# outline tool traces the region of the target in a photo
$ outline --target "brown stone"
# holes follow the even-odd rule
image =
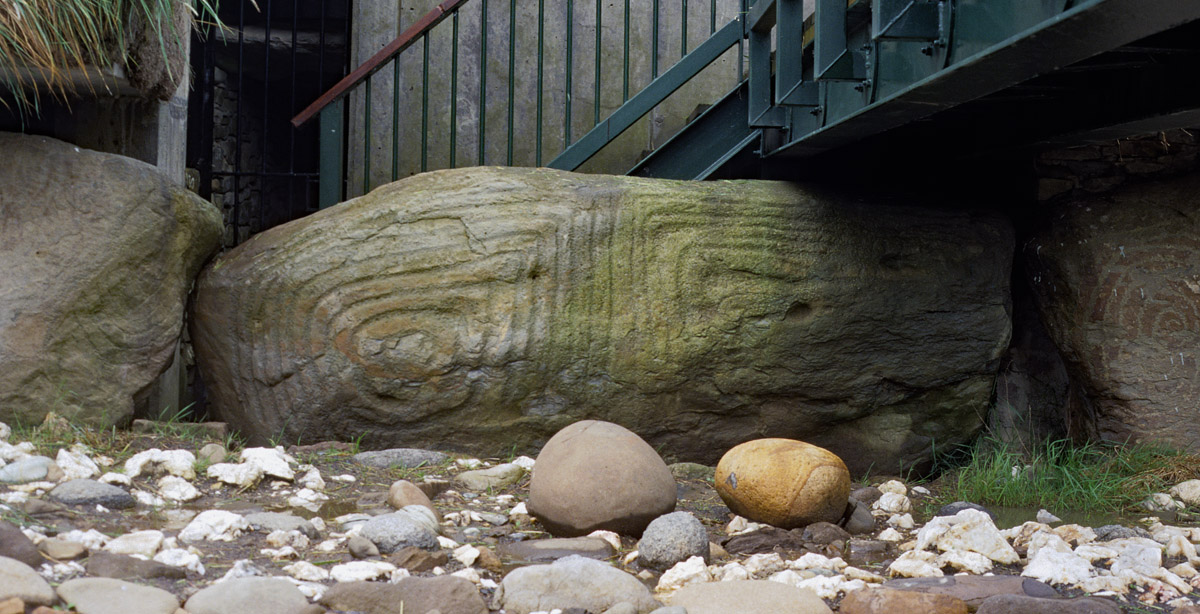
[[[841,602],[839,608],[840,614],[882,614],[905,613],[938,614],[968,614],[968,605],[962,600],[948,595],[897,590],[868,588],[847,593]]]
[[[0,520],[0,555],[17,560],[36,569],[46,560],[41,554],[36,546],[18,527],[4,520]]]
[[[800,530],[786,530],[775,527],[766,527],[759,530],[730,537],[723,544],[726,550],[733,554],[744,555],[777,551],[790,551],[803,549],[806,543]]]
[[[431,510],[440,522],[441,515],[423,490],[408,480],[399,480],[390,485],[387,502],[392,508],[399,509],[409,505],[421,505]]]
[[[849,470],[839,457],[825,449],[801,441],[774,438],[753,440],[739,445],[728,451],[716,466],[715,485],[716,491],[733,512],[751,520],[789,529],[823,521],[835,523],[841,519],[846,509],[850,490]]]
[[[407,577],[394,584],[387,584],[376,582],[343,582],[332,584],[318,603],[336,611],[352,611],[364,614],[390,614],[400,611],[397,605],[403,603],[403,612],[424,613],[437,609],[444,614],[487,614],[488,609],[474,584],[461,578],[451,576],[431,577]]]
[[[1080,597],[1068,599],[1051,599],[1008,594],[989,597],[980,604],[976,614],[1120,614],[1122,610],[1113,600],[1090,597]]]
[[[91,553],[86,564],[87,573],[91,576],[110,578],[122,580],[134,580],[159,578],[174,579],[182,579],[186,577],[186,569],[168,565],[152,560],[145,560],[132,556],[102,551]]]
[[[447,553],[440,550],[432,552],[427,551],[414,546],[407,546],[390,555],[389,560],[393,564],[413,572],[422,572],[429,571],[436,567],[446,565],[449,559]]]
[[[481,568],[498,574],[502,572],[503,566],[501,559],[488,547],[478,546],[479,554],[476,560],[475,565]]]
[[[422,481],[416,485],[426,496],[430,500],[434,499],[442,493],[450,489],[451,484],[449,480],[430,477],[426,476]]]
[[[88,550],[86,546],[77,542],[68,541],[55,537],[51,537],[44,540],[38,544],[38,550],[51,559],[60,560],[73,560],[84,556]]]
[[[17,597],[13,597],[0,601],[0,614],[25,614],[26,609],[24,601]]]
[[[133,416],[133,397],[151,384],[172,360],[180,337],[186,300],[200,266],[219,245],[222,226],[221,214],[213,205],[171,181],[150,164],[112,154],[95,152],[47,137],[0,133],[0,150],[5,154],[0,169],[0,258],[5,267],[0,280],[0,400],[0,421],[40,424],[50,407],[73,424],[87,423],[106,427],[125,423]]]
[[[986,599],[996,595],[1019,595],[1042,598],[1053,598],[1058,596],[1058,592],[1049,585],[1037,580],[1015,576],[982,576],[962,575],[937,578],[911,578],[889,580],[883,584],[883,588],[898,590],[948,595],[962,600],[973,610],[978,608]]]
[[[56,483],[62,480],[65,476],[65,474],[57,462],[53,462],[48,465],[45,479],[47,481]]]
[[[27,514],[32,515],[56,513],[65,509],[62,505],[41,499],[32,498],[19,505],[19,508]]]
[[[836,543],[846,543],[850,538],[850,533],[841,527],[828,522],[816,522],[805,527],[802,534],[802,539],[807,542],[811,542],[824,545]]]
[[[501,554],[509,558],[529,563],[547,563],[568,556],[576,555],[600,560],[604,560],[616,554],[610,543],[602,539],[591,537],[577,537],[573,538],[556,538],[519,541],[499,545]]]
[[[1200,199],[1200,173],[1181,178],[1132,186],[1105,197],[1078,200],[1055,211],[1051,223],[1025,244],[1024,254],[1031,284],[1048,330],[1068,366],[1073,381],[1087,401],[1087,410],[1078,412],[1085,421],[1077,431],[1107,440],[1157,443],[1184,450],[1200,451],[1200,355],[1194,349],[1200,346]]]
[[[555,536],[581,536],[596,530],[609,530],[638,537],[652,520],[674,510],[676,502],[676,481],[662,458],[640,437],[622,426],[602,421],[584,420],[563,428],[548,441],[538,456],[530,484],[528,510]]]
[[[979,431],[991,398],[996,368],[1009,337],[1008,289],[1013,241],[1011,225],[1002,215],[958,208],[905,207],[779,181],[682,182],[568,173],[544,169],[480,167],[424,173],[387,185],[342,205],[265,231],[214,260],[197,281],[193,330],[197,364],[210,388],[210,409],[254,442],[358,438],[367,450],[423,445],[430,441],[481,456],[535,450],[558,429],[583,418],[624,425],[664,454],[712,465],[727,448],[765,433],[785,433],[844,455],[854,471],[900,471],[929,463],[933,449],[966,443]]]

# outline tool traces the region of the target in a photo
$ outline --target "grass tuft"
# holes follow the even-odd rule
[[[1066,440],[1049,441],[1029,452],[1019,452],[1006,443],[988,439],[975,446],[963,465],[957,468],[953,492],[946,495],[949,500],[964,500],[986,505],[1014,507],[1043,507],[1052,510],[1118,512],[1134,510],[1151,493],[1164,491],[1180,481],[1200,477],[1200,457],[1153,445],[1098,443],[1075,444]]]
[[[68,73],[71,69],[127,63],[126,31],[129,23],[138,18],[151,25],[165,60],[168,44],[189,34],[175,31],[171,17],[175,8],[182,0],[2,0],[0,4],[0,68],[26,68],[45,83],[50,95],[64,100],[70,93],[71,82]],[[40,93],[35,80],[31,81],[19,71],[13,69],[0,78],[0,86],[9,91],[13,103],[0,96],[0,105],[7,107],[13,104],[18,112],[37,111]],[[190,2],[184,2],[194,19],[220,25],[217,15],[217,0],[197,0],[195,8]]]

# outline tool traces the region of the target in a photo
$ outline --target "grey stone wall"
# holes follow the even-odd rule
[[[217,173],[227,173],[238,169],[237,158],[240,154],[243,169],[256,169],[262,166],[262,126],[257,114],[246,112],[238,114],[239,83],[218,66],[214,71],[213,134],[213,172],[211,201],[222,211],[225,226],[223,245],[229,249],[245,241],[253,234],[263,229],[258,227],[259,211],[263,204],[261,180],[256,176],[237,177]]]
[[[1196,169],[1200,145],[1197,141],[1197,129],[1175,129],[1170,131],[1121,139],[1106,143],[1100,143],[1047,151],[1040,154],[1036,160],[1039,201],[1066,199],[1075,196],[1107,192],[1127,182],[1162,177]]]

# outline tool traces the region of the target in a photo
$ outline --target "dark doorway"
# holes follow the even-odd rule
[[[220,4],[219,15],[228,28],[222,31],[207,25],[194,35],[191,51],[194,88],[189,99],[187,164],[201,194],[222,209],[225,221],[224,247],[233,247],[258,232],[317,211],[318,179],[318,121],[296,130],[288,120],[341,78],[348,72],[349,0],[256,0],[239,0]]]

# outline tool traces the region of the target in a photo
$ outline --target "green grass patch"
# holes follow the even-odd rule
[[[976,444],[959,466],[951,469],[955,478],[950,481],[950,490],[938,498],[946,501],[963,500],[988,505],[1037,508],[1042,507],[1053,510],[1117,512],[1132,511],[1151,493],[1164,491],[1180,481],[1200,477],[1200,457],[1153,445],[1097,443],[1075,444],[1066,440],[1049,441],[1030,451],[1016,449],[1005,443],[989,439]]]

